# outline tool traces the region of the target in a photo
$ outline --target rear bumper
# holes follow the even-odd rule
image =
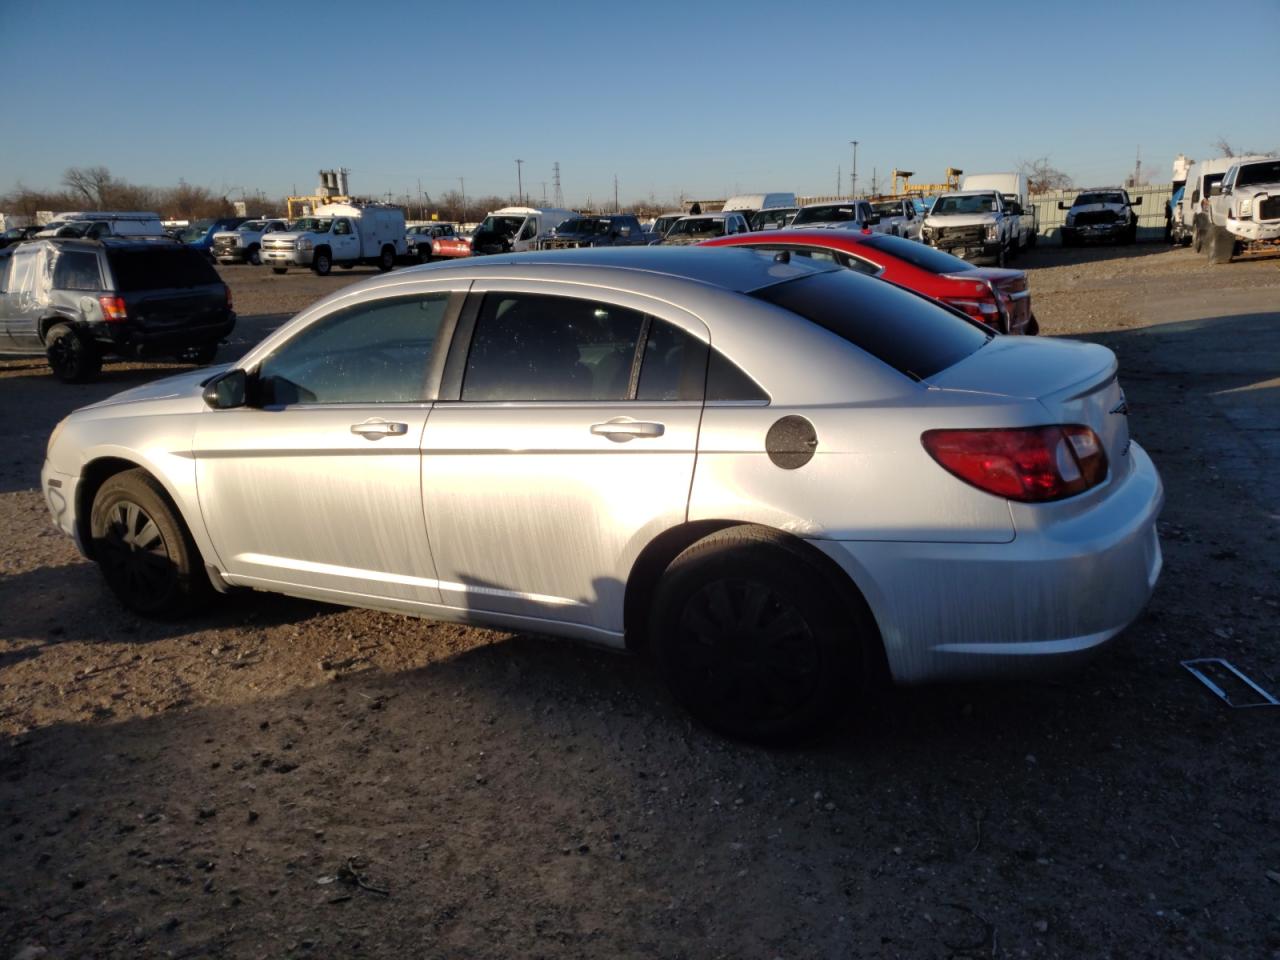
[[[841,565],[861,588],[880,627],[890,671],[895,681],[904,684],[1061,673],[1097,652],[1138,617],[1152,593],[1163,564],[1155,523],[1164,501],[1163,486],[1153,462],[1137,444],[1131,444],[1132,470],[1109,496],[1077,519],[1041,531],[1019,532],[1013,542],[998,544],[809,541]]]
[[[228,312],[225,318],[210,322],[169,327],[157,331],[125,324],[103,324],[99,327],[97,339],[118,354],[130,356],[169,355],[190,347],[219,342],[224,339],[234,330],[236,319],[235,313]]]
[[[1126,221],[1110,224],[1091,224],[1075,227],[1062,227],[1062,233],[1064,237],[1075,238],[1081,240],[1092,240],[1113,239],[1126,234],[1129,225]]]

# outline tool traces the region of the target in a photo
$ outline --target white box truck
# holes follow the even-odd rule
[[[521,206],[500,208],[490,213],[476,229],[472,236],[472,255],[482,255],[524,251],[536,248],[538,239],[567,220],[579,216],[574,211],[558,208],[536,208]]]
[[[276,274],[285,274],[290,266],[310,266],[317,275],[326,276],[335,264],[348,268],[358,264],[374,264],[384,273],[392,269],[398,257],[407,255],[404,210],[398,206],[370,203],[335,203],[319,206],[314,214],[294,221],[287,232],[263,235],[260,253],[262,262],[268,264]]]

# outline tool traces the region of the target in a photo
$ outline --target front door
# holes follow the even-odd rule
[[[359,259],[362,255],[359,237],[351,220],[344,218],[337,218],[332,228],[332,256],[334,261],[351,261]]]
[[[693,316],[642,297],[574,285],[478,282],[459,323],[459,336],[423,441],[423,488],[430,535],[444,603],[457,608],[582,625],[584,633],[612,643],[621,637],[624,586],[635,556],[654,536],[686,518],[702,404],[706,362],[706,328]]]
[[[462,293],[439,292],[374,299],[337,309],[314,320],[261,361],[251,378],[251,407],[209,411],[200,418],[194,443],[201,511],[220,562],[232,582],[361,603],[380,599],[407,609],[440,600],[420,498],[420,443],[430,409],[428,376],[445,315],[460,308]]]

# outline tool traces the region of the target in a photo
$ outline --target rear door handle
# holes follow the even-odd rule
[[[370,441],[375,441],[386,436],[399,436],[407,434],[408,424],[401,422],[390,422],[379,419],[371,419],[364,422],[351,425],[350,429],[351,433],[359,435]]]
[[[592,434],[606,437],[615,442],[626,442],[636,438],[654,438],[663,436],[665,432],[665,427],[663,423],[638,421],[620,418],[605,422],[593,424],[590,429]]]

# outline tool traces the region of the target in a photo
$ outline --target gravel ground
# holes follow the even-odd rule
[[[53,531],[36,488],[43,446],[54,423],[73,407],[165,373],[166,364],[111,365],[98,385],[62,386],[35,360],[0,361],[0,810],[0,958],[623,957],[649,958],[1280,957],[1280,882],[1275,711],[1225,709],[1178,666],[1185,657],[1224,655],[1279,691],[1280,502],[1257,478],[1280,467],[1273,411],[1280,357],[1280,259],[1210,267],[1188,251],[1147,245],[1127,250],[1038,250],[1024,259],[1044,334],[1094,338],[1119,352],[1135,436],[1153,453],[1166,481],[1165,574],[1147,613],[1082,675],[1051,684],[947,687],[894,692],[856,711],[835,735],[797,750],[771,751],[726,741],[694,726],[666,697],[647,662],[563,643],[254,594],[228,598],[195,623],[152,623],[125,614],[68,540]],[[225,268],[242,320],[228,359],[318,296],[354,279]]]

